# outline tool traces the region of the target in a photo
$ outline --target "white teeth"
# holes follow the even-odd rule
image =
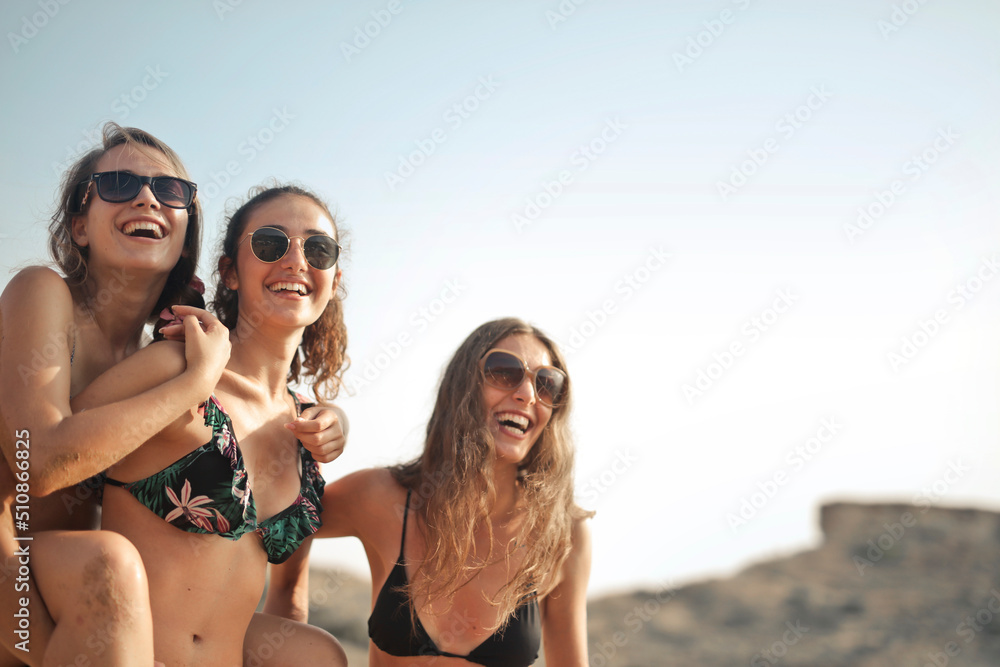
[[[500,423],[509,422],[513,424],[523,432],[528,429],[530,422],[528,418],[518,414],[509,412],[497,413],[497,418]]]
[[[155,239],[163,239],[163,228],[156,223],[148,221],[134,221],[128,223],[124,226],[122,231],[127,235],[131,235],[140,230],[151,231]]]
[[[286,282],[277,282],[269,286],[269,289],[273,292],[277,292],[285,290],[293,291],[305,295],[307,292],[306,286],[300,283]]]

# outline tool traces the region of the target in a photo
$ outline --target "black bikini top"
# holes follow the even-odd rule
[[[321,525],[320,514],[322,510],[320,499],[324,491],[324,482],[317,463],[303,446],[299,444],[301,475],[300,494],[289,507],[263,521],[258,522],[252,491],[249,487],[246,467],[229,416],[213,395],[200,407],[204,412],[205,424],[212,428],[213,434],[209,442],[187,454],[164,469],[146,478],[126,483],[109,478],[106,483],[125,489],[142,504],[172,525],[188,532],[216,534],[235,541],[248,532],[258,532],[270,563],[281,563],[288,559],[305,538],[316,532]],[[297,395],[289,389],[295,402],[297,415],[301,413],[302,405]]]
[[[408,580],[404,564],[404,550],[410,493],[408,490],[399,557],[380,591],[368,621],[369,637],[377,647],[386,653],[397,657],[420,656],[438,656],[459,658],[487,667],[518,667],[531,665],[537,659],[541,636],[540,612],[537,601],[534,597],[519,606],[503,631],[498,631],[486,639],[467,655],[458,655],[440,650],[426,632],[418,617],[411,615],[411,603],[404,590]]]

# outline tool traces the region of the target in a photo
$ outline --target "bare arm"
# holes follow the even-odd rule
[[[326,485],[323,498],[322,525],[315,536],[320,538],[353,536],[359,538],[364,542],[384,524],[383,516],[392,511],[390,498],[397,494],[399,487],[386,469],[368,469],[352,473]],[[402,517],[402,508],[400,504],[398,516]]]
[[[308,622],[309,603],[308,568],[308,558],[312,537],[308,537],[286,562],[276,565],[272,564],[268,566],[269,574],[269,583],[263,612],[279,616],[304,623]]]
[[[550,667],[585,667],[588,663],[586,610],[586,591],[589,578],[591,561],[591,546],[589,526],[582,519],[575,522],[572,534],[572,551],[563,565],[560,584],[543,600],[542,625],[546,664]]]
[[[51,270],[39,268],[22,271],[10,283],[0,299],[0,325],[4,328],[0,345],[0,408],[8,431],[27,430],[31,438],[31,495],[42,496],[80,481],[103,470],[124,457],[211,393],[228,359],[228,331],[211,314],[199,315],[207,324],[204,331],[193,316],[187,317],[186,366],[150,364],[133,366],[137,378],[149,383],[139,395],[116,395],[111,402],[99,403],[94,393],[82,392],[73,405],[86,411],[74,415],[70,400],[70,359],[73,331],[73,300],[63,280]],[[15,459],[10,433],[0,434],[4,455],[9,464]],[[165,348],[152,347],[159,355]],[[120,368],[116,377],[124,378]]]

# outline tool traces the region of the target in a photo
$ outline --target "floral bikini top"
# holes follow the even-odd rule
[[[321,499],[325,484],[317,463],[300,442],[301,482],[300,493],[292,505],[262,522],[257,522],[255,506],[242,453],[237,442],[230,417],[213,394],[200,408],[206,425],[212,427],[212,437],[209,442],[189,453],[166,468],[144,479],[125,483],[109,478],[106,483],[125,489],[141,503],[173,526],[192,533],[216,534],[235,541],[252,530],[260,535],[269,562],[278,564],[287,560],[306,538],[316,532],[321,525]],[[295,403],[296,413],[300,414],[303,406],[298,396],[289,389]]]

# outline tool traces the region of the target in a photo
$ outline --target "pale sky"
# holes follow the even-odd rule
[[[343,264],[352,367],[341,403],[352,419],[348,451],[323,471],[327,478],[409,458],[418,451],[440,371],[461,340],[485,320],[514,314],[533,322],[564,343],[574,384],[578,501],[595,511],[592,593],[727,574],[749,563],[816,544],[818,507],[831,499],[916,502],[1000,509],[998,387],[1000,324],[1000,156],[997,118],[1000,99],[1000,5],[986,0],[807,3],[792,0],[644,1],[266,3],[252,0],[145,4],[11,0],[1,7],[0,89],[4,90],[1,193],[9,207],[0,224],[4,285],[14,268],[45,259],[46,225],[62,170],[108,119],[149,130],[178,151],[199,186],[207,220],[201,274],[209,283],[225,202],[266,179],[295,180],[315,190],[336,207],[349,243]],[[359,543],[340,539],[313,547],[314,559],[367,571]]]

